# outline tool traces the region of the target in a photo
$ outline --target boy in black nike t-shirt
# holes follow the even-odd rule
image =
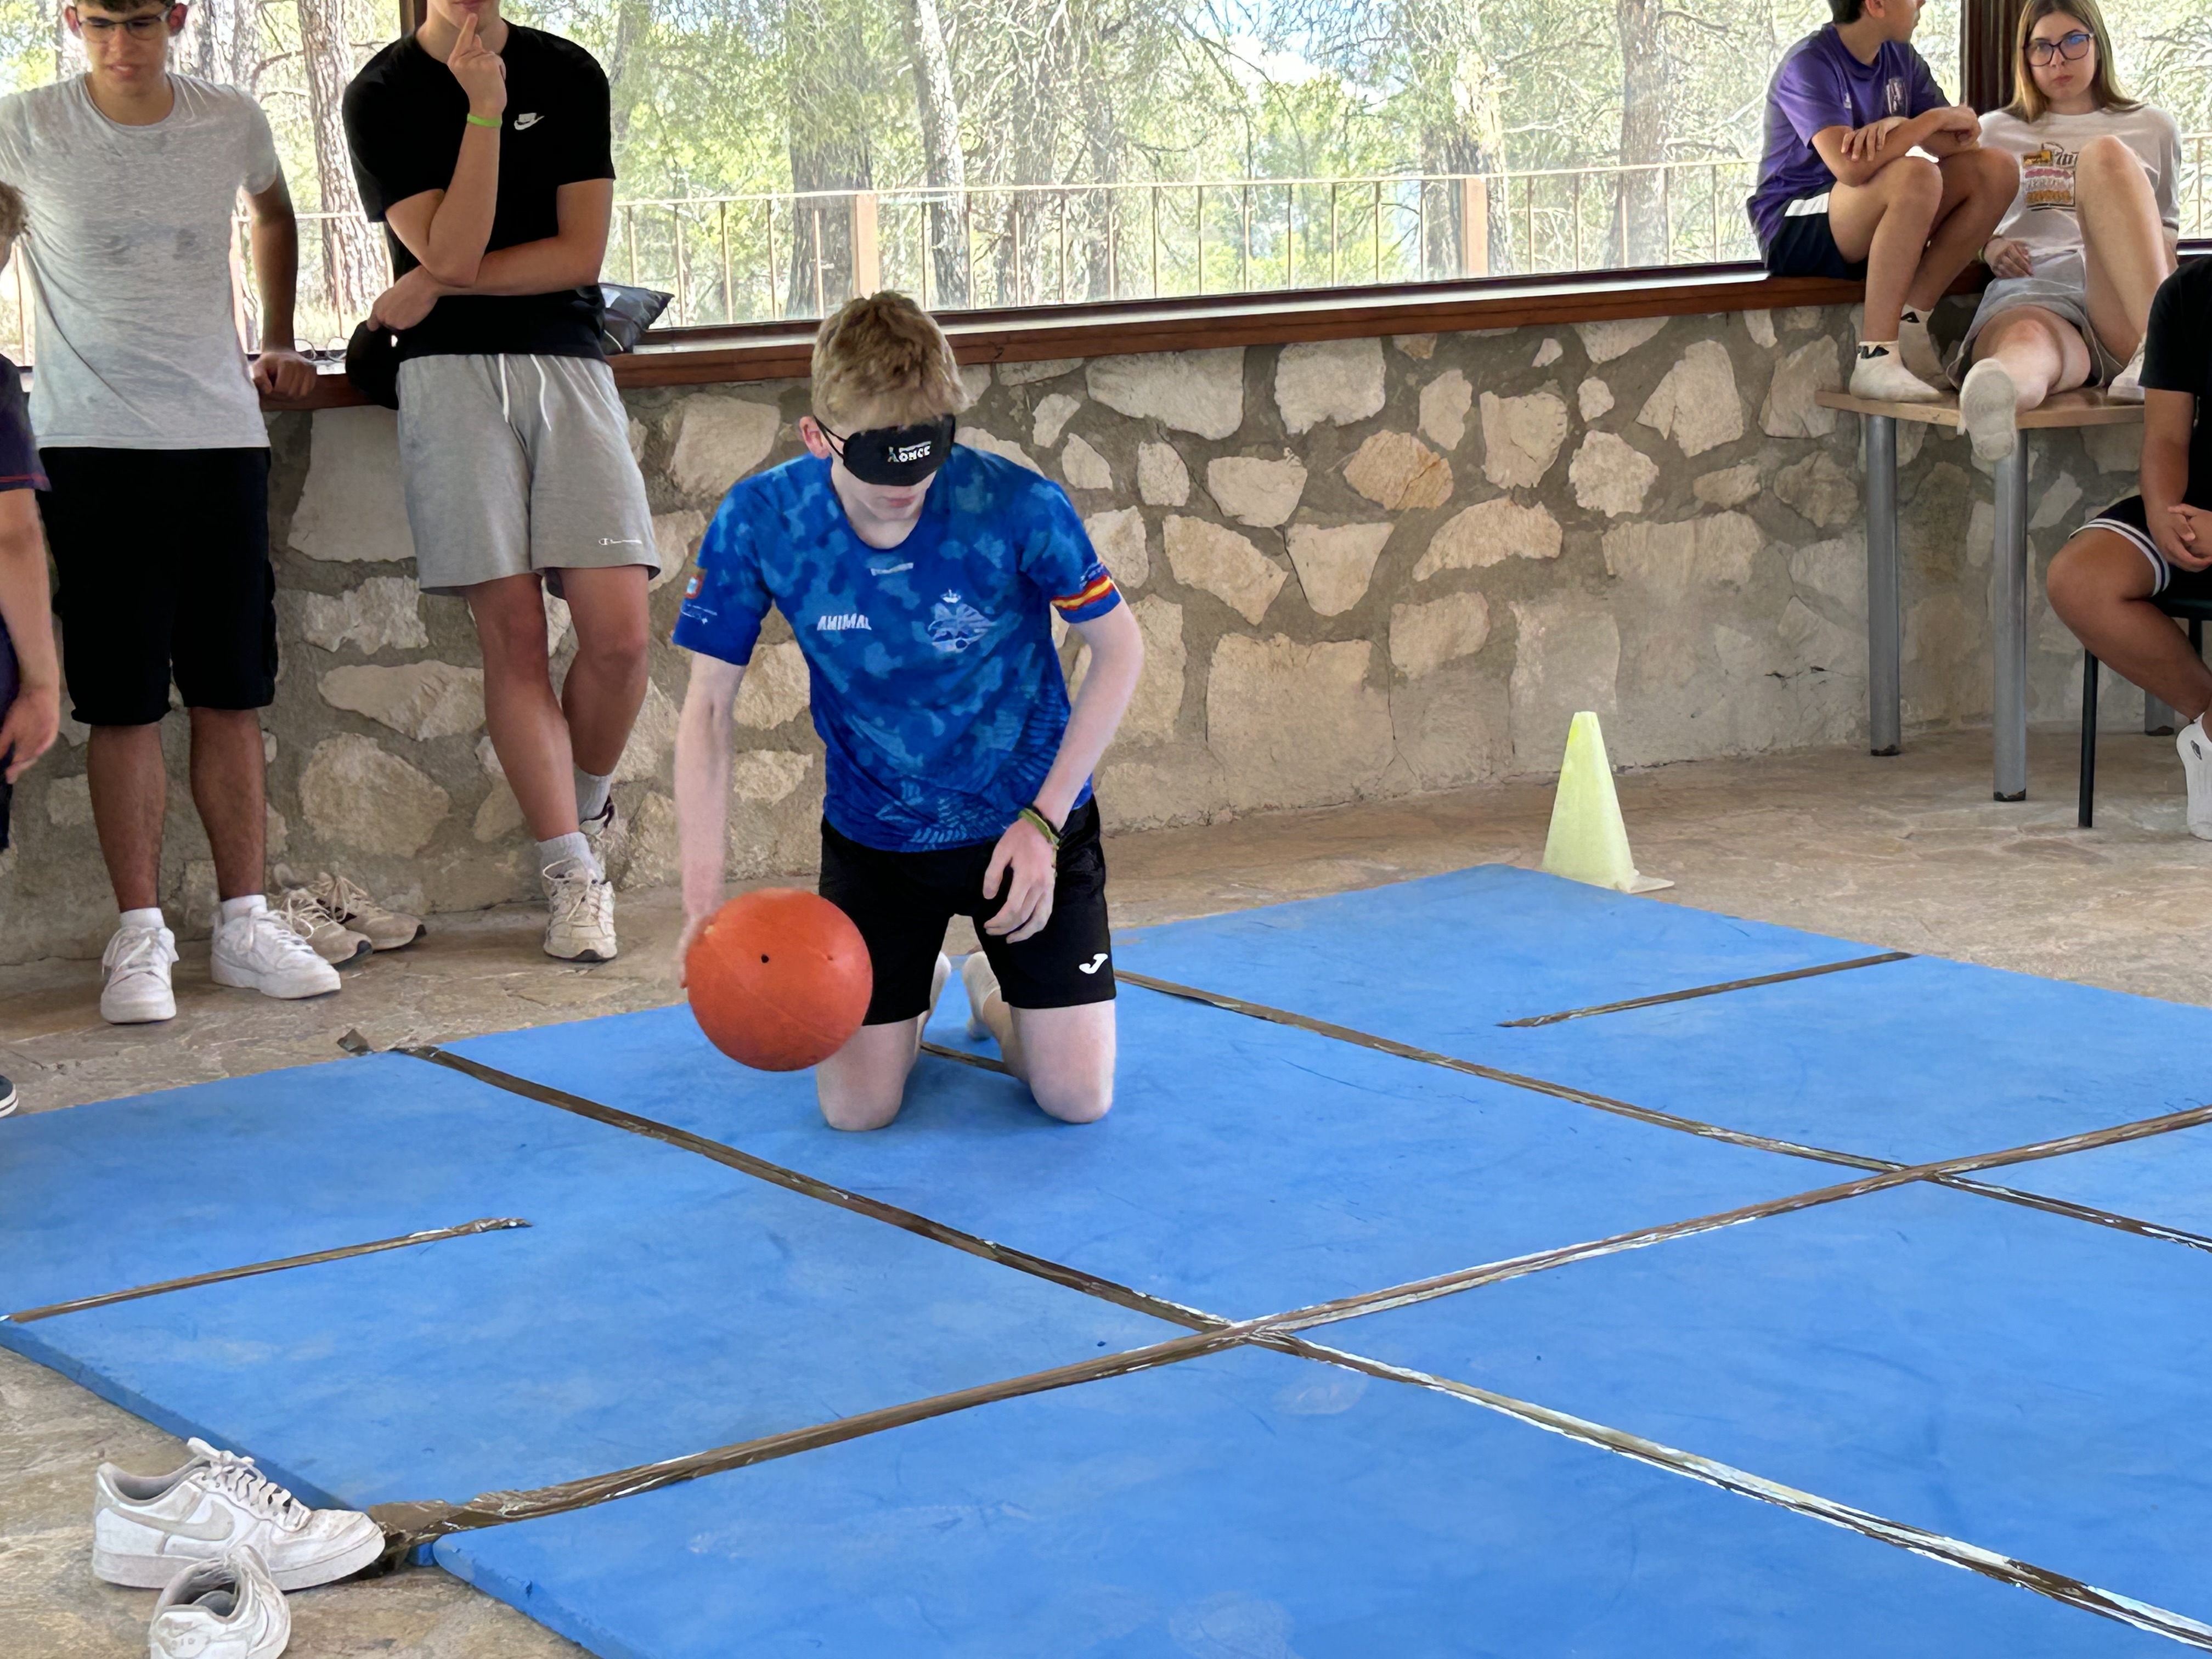
[[[402,473],[422,588],[466,599],[483,647],[489,735],[535,840],[550,905],[544,950],[562,959],[597,963],[616,955],[611,893],[599,853],[614,821],[611,781],[646,690],[648,580],[657,569],[650,511],[628,440],[629,422],[602,352],[598,283],[611,210],[613,174],[608,83],[595,59],[570,40],[503,21],[495,0],[430,0],[421,27],[376,53],[346,90],[347,134],[367,212],[386,223],[397,281],[376,302],[371,319],[397,333]],[[567,600],[579,647],[559,696],[551,684],[543,593]]]
[[[2158,602],[2176,598],[2212,599],[2212,257],[2185,262],[2156,290],[2143,347],[2144,427],[2140,491],[2093,516],[2053,559],[2046,582],[2052,609],[2087,648],[2117,673],[2164,701],[2189,720],[2176,738],[2187,781],[2187,828],[2197,837],[2212,841],[2212,738],[2206,732],[2206,712],[2212,708],[2212,673]]]

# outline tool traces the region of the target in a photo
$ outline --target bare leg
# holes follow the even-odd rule
[[[191,733],[190,771],[192,796],[210,844],[220,897],[228,899],[263,893],[267,884],[265,866],[264,746],[258,710],[191,709]]]
[[[835,1129],[860,1132],[884,1127],[896,1118],[902,1106],[904,1085],[917,1057],[930,1012],[909,1019],[862,1027],[846,1045],[817,1067],[817,1101],[826,1122]],[[929,1004],[933,1012],[950,971],[949,963],[940,955],[934,972]]]
[[[2151,567],[2139,549],[2109,531],[2087,530],[2072,538],[2051,562],[2047,588],[2053,610],[2088,650],[2126,679],[2170,704],[2187,720],[2212,709],[2212,670],[2200,660],[2176,623],[2148,603],[2154,579]]]
[[[1945,181],[1935,163],[1908,155],[1891,163],[1862,186],[1835,185],[1830,194],[1829,229],[1845,260],[1868,263],[1863,337],[1881,342],[1897,338],[1901,313],[1945,197]]]
[[[2038,407],[2051,392],[2076,387],[2087,381],[2092,367],[2088,349],[2077,329],[2056,314],[2036,307],[2021,307],[2002,313],[1987,325],[1974,343],[1974,361],[1994,360],[2002,364],[2017,390],[2019,410]]]
[[[602,776],[615,770],[647,690],[650,622],[647,608],[647,573],[643,566],[563,570],[562,586],[577,635],[578,649],[564,679],[561,703],[576,768]]]
[[[2087,307],[2093,325],[2107,348],[2124,360],[2134,354],[2147,329],[2150,304],[2158,287],[2175,269],[2175,260],[2148,176],[2136,155],[2119,138],[2106,134],[2084,144],[2076,167],[2076,203],[2085,244]]]
[[[166,801],[166,775],[159,724],[123,726],[96,726],[91,731],[88,759],[88,781],[95,830],[119,910],[152,908],[159,902],[159,865]]]
[[[1935,229],[1919,260],[1908,292],[1908,301],[1923,315],[1937,304],[1954,278],[1976,258],[2014,201],[2018,189],[2018,167],[2011,156],[1999,150],[1976,148],[1947,157],[1938,164],[1942,187]]]
[[[476,585],[465,591],[477,631],[484,663],[487,726],[495,750],[534,840],[544,841],[577,831],[570,735],[550,682],[544,605],[538,576],[526,573]]]
[[[971,975],[963,968],[975,1015],[997,1041],[1008,1071],[1030,1086],[1034,1098],[1048,1115],[1070,1123],[1090,1123],[1103,1116],[1111,1108],[1116,1053],[1116,1029],[1112,1002],[1053,1009],[1013,1008],[1007,1005],[987,965]]]

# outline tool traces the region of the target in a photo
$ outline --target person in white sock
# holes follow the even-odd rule
[[[2022,178],[2012,208],[1981,252],[1994,278],[1984,291],[1964,346],[1971,367],[1960,388],[1961,416],[1978,458],[1996,461],[2014,450],[2018,413],[2035,408],[2054,392],[2100,384],[2113,396],[2141,400],[2141,352],[2154,294],[2176,267],[2181,163],[2179,131],[2170,115],[2127,96],[2116,75],[2109,33],[2095,0],[2030,0],[2016,26],[2014,101],[1984,119],[1984,143],[2019,158]]]
[[[2140,492],[2098,513],[2061,549],[2049,569],[2048,592],[2054,611],[2093,653],[2116,672],[2163,700],[2188,720],[2177,739],[2188,791],[2187,823],[2191,834],[2212,841],[2212,738],[2206,734],[2205,713],[2212,705],[2212,673],[2160,603],[2179,597],[2212,603],[2212,420],[2198,417],[2212,392],[2212,259],[2189,262],[2160,286],[2150,307],[2141,368],[2145,406]]]
[[[1786,52],[1770,88],[1760,178],[1747,206],[1771,271],[1778,275],[1814,276],[1865,282],[1863,334],[1850,384],[1855,396],[1892,401],[1933,401],[1942,369],[1925,325],[1926,316],[1990,233],[2015,191],[2018,170],[2009,156],[1981,147],[1979,119],[1970,107],[1949,104],[1925,62],[1909,45],[1923,0],[1830,0],[1832,22]]]

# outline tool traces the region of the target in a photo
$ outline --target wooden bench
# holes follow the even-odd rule
[[[2096,390],[2060,392],[2018,418],[2022,439],[1995,472],[1996,543],[1992,564],[1994,794],[1998,800],[2022,800],[2027,793],[2027,495],[2029,434],[2041,429],[2142,423],[2142,404],[2110,400]],[[1934,403],[1900,403],[1858,398],[1841,391],[1819,393],[1820,404],[1860,415],[1865,423],[1864,494],[1868,570],[1869,747],[1875,755],[1895,755],[1901,749],[1901,617],[1897,507],[1896,422],[1903,419],[1959,432],[1960,421],[1955,396]]]

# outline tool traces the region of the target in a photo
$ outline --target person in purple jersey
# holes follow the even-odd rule
[[[1770,86],[1760,179],[1747,205],[1771,273],[1865,281],[1864,321],[1850,389],[1856,396],[1896,401],[1933,401],[1947,382],[1926,325],[1926,316],[1995,229],[2015,194],[2019,168],[2010,155],[1981,147],[1979,119],[1970,107],[1949,105],[1925,63],[1909,44],[1924,0],[1830,0],[1833,22],[1790,48]]]

